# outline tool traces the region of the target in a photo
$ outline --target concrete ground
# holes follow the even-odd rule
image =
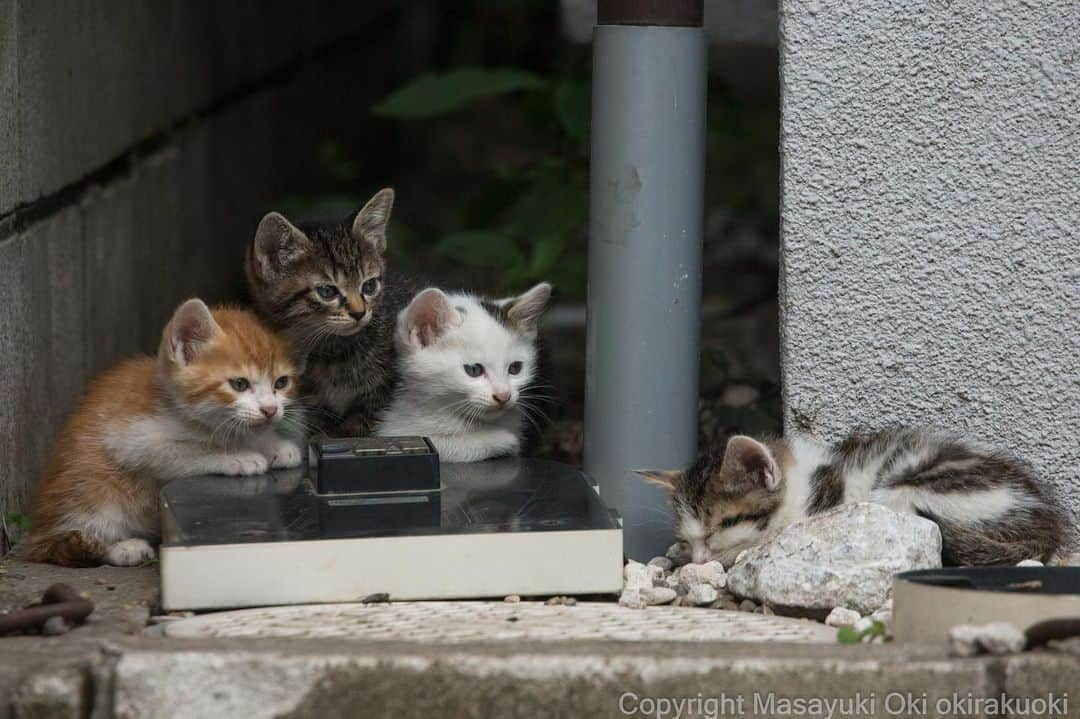
[[[176,638],[144,634],[146,623],[157,611],[157,579],[155,567],[70,570],[0,559],[0,611],[35,602],[47,585],[60,580],[91,596],[97,607],[89,622],[58,637],[20,636],[0,638],[0,719],[63,717],[125,718],[148,717],[413,717],[682,716],[825,716],[831,708],[835,716],[1019,716],[1037,713],[1078,714],[1066,693],[1080,687],[1080,658],[1046,651],[1004,657],[950,658],[943,646],[705,641],[686,636],[668,641],[540,640],[522,638],[442,641],[436,628],[428,638],[414,635],[412,641],[327,638]],[[628,610],[622,622],[656,622],[668,614]],[[706,621],[716,610],[669,608]],[[570,607],[550,607],[553,617],[566,617]],[[528,617],[548,610],[530,602]],[[391,622],[392,607],[373,615]],[[1003,707],[986,702],[1004,696],[1009,700]],[[1056,702],[1045,706],[1029,703],[1031,699]]]

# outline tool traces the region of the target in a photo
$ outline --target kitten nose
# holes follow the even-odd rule
[[[366,310],[360,310],[358,311],[349,311],[349,315],[356,321],[360,320],[366,315]]]
[[[509,390],[503,390],[505,391],[494,392],[492,396],[495,401],[500,404],[504,404],[509,400],[511,395]]]
[[[271,405],[260,405],[260,411],[262,415],[269,419],[275,416],[277,412],[278,408],[276,404]]]

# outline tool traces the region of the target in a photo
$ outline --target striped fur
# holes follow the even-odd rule
[[[981,565],[1012,564],[1024,559],[1046,560],[1060,547],[1065,529],[1062,515],[1049,487],[1037,479],[1030,467],[1010,455],[946,432],[924,429],[900,428],[868,433],[857,432],[832,446],[801,437],[763,443],[746,437],[732,437],[723,453],[707,449],[685,473],[647,473],[648,478],[669,488],[679,519],[678,536],[689,545],[697,562],[714,557],[729,565],[741,551],[788,524],[844,503],[868,501],[925,517],[940,525],[943,541],[943,562],[948,565]],[[768,467],[777,467],[782,478],[770,489]]]
[[[270,213],[261,221],[247,255],[246,272],[254,304],[262,317],[289,340],[295,358],[305,363],[300,399],[308,408],[309,429],[333,436],[369,436],[376,414],[388,404],[397,380],[394,334],[397,313],[407,304],[412,292],[406,282],[388,276],[386,260],[387,226],[395,198],[390,188],[378,191],[360,211],[340,220],[293,224],[279,213]],[[330,297],[321,296],[319,287],[334,288]]]

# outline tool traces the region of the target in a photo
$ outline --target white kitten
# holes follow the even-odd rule
[[[521,397],[535,377],[537,360],[536,342],[538,321],[551,295],[551,285],[542,282],[520,296],[491,302],[468,294],[447,294],[433,287],[422,291],[398,316],[395,339],[399,358],[400,383],[390,406],[382,413],[375,433],[380,436],[420,435],[430,438],[444,462],[470,462],[500,456],[520,454],[525,417]]]

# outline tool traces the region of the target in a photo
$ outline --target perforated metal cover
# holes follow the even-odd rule
[[[586,640],[665,641],[835,642],[836,630],[810,621],[740,612],[683,607],[658,606],[639,610],[624,608],[612,603],[580,603],[575,606],[548,606],[540,602],[407,602],[387,604],[350,604],[310,605],[222,612],[169,622],[162,630],[166,636],[180,638],[235,638],[248,637],[360,639],[368,641],[389,640],[444,644],[480,641],[545,641]]]

